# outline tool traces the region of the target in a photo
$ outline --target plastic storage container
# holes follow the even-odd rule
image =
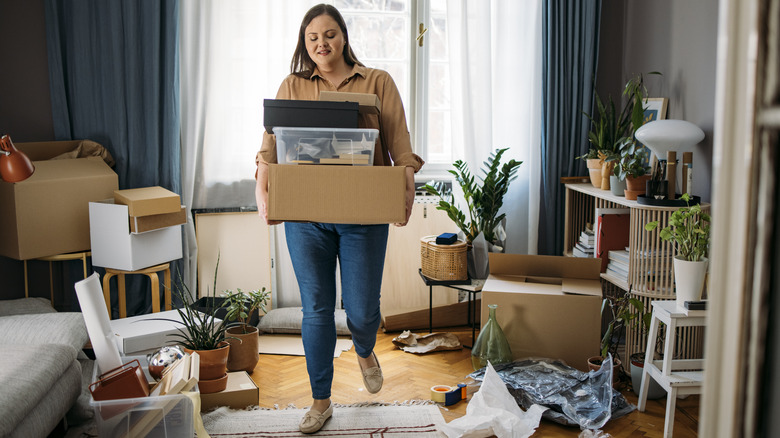
[[[369,166],[373,165],[375,143],[379,132],[375,129],[318,128],[276,127],[272,130],[276,136],[277,162],[281,164],[307,164],[356,165]]]
[[[94,408],[98,437],[127,437],[134,436],[157,437],[194,437],[194,415],[192,401],[186,395],[180,394],[156,396],[99,401],[90,398],[90,405]],[[123,361],[138,359],[143,363],[146,359],[142,357],[132,356],[127,358],[123,357]],[[148,369],[144,365],[143,370],[149,382],[155,382],[148,374]],[[98,379],[97,362],[93,374],[93,382]],[[193,391],[198,392],[196,385]]]

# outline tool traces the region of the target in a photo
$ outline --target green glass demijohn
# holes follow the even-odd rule
[[[495,304],[489,304],[489,318],[481,330],[472,348],[472,364],[475,371],[485,367],[488,361],[494,366],[499,364],[512,362],[512,353],[508,341],[496,319],[496,310],[498,306]]]

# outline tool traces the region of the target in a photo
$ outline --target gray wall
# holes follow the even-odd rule
[[[663,77],[649,77],[647,83],[649,96],[670,98],[666,119],[683,119],[695,124],[705,132],[705,139],[694,148],[678,150],[678,159],[686,151],[693,151],[694,181],[694,193],[709,203],[711,194],[712,151],[716,80],[715,71],[716,67],[718,14],[718,2],[711,0],[656,0],[651,2],[635,0],[603,0],[599,66],[597,88],[601,96],[610,93],[614,96],[621,94],[623,85],[633,74],[657,71],[663,72]]]

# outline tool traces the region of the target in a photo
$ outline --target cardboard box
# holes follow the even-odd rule
[[[121,355],[140,355],[167,345],[173,345],[178,343],[180,338],[170,335],[178,333],[184,327],[181,323],[181,318],[177,310],[166,311],[118,319],[110,320],[111,329],[115,335],[115,339]]]
[[[60,141],[62,142],[16,143],[16,147],[30,157],[36,170],[31,177],[23,181],[15,183],[0,182],[0,255],[23,260],[59,254],[90,250],[88,202],[109,198],[118,187],[118,175],[99,157],[53,160],[49,159],[75,149],[81,141]]]
[[[180,210],[181,204],[180,195],[158,186],[153,187],[149,187],[119,190],[114,191],[114,203],[128,206],[129,216],[137,217],[172,213],[177,214]]]
[[[220,392],[215,393],[201,394],[201,411],[204,412],[217,407],[226,406],[235,409],[243,409],[250,406],[255,406],[259,404],[259,389],[246,371],[240,371],[238,372],[228,372],[227,388]]]
[[[131,271],[137,270],[182,258],[182,239],[180,226],[169,227],[136,234],[131,232],[128,217],[128,206],[113,203],[113,199],[107,199],[102,201],[89,203],[89,222],[92,257],[92,264],[96,266]]]
[[[184,205],[180,206],[180,210],[174,213],[168,213],[144,216],[129,216],[130,229],[132,233],[141,233],[158,229],[184,224],[187,222],[186,209]]]
[[[274,127],[306,127],[345,128],[358,128],[359,105],[354,102],[337,102],[276,99],[264,99],[264,126],[270,135]]]
[[[334,91],[321,91],[319,99],[322,101],[349,102],[357,102],[359,105],[359,112],[367,114],[378,114],[381,110],[381,103],[379,99],[375,94],[367,93],[336,92]]]
[[[587,359],[599,353],[601,326],[600,308],[602,300],[599,259],[585,258],[489,253],[490,275],[482,288],[481,322],[488,322],[489,304],[497,304],[496,318],[508,340],[515,359],[531,357],[561,359],[574,368],[587,371]]]
[[[321,222],[326,223],[370,224],[399,223],[406,219],[405,206],[406,172],[404,167],[374,166],[302,166],[269,164],[269,195],[268,218],[272,220]]]

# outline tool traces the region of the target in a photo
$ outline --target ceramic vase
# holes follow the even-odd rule
[[[589,173],[589,175],[592,185],[597,188],[601,188],[602,178],[602,166],[603,160],[598,158],[593,159],[587,159],[586,162]]]
[[[226,331],[226,340],[230,345],[227,366],[227,371],[245,371],[251,375],[259,360],[259,337],[257,327],[249,326],[242,326],[232,327]],[[244,333],[245,329],[247,333]]]
[[[613,195],[618,196],[624,196],[624,192],[626,188],[625,180],[621,180],[618,176],[614,175],[610,175],[610,189]]]
[[[498,306],[495,304],[489,304],[489,318],[480,331],[471,351],[473,370],[478,370],[485,367],[488,361],[494,366],[512,361],[512,353],[508,341],[496,319],[496,310]]]
[[[708,259],[704,258],[700,261],[688,261],[679,256],[675,256],[673,263],[676,292],[676,303],[678,308],[683,309],[685,301],[697,301],[701,300],[706,272],[707,271]]]

